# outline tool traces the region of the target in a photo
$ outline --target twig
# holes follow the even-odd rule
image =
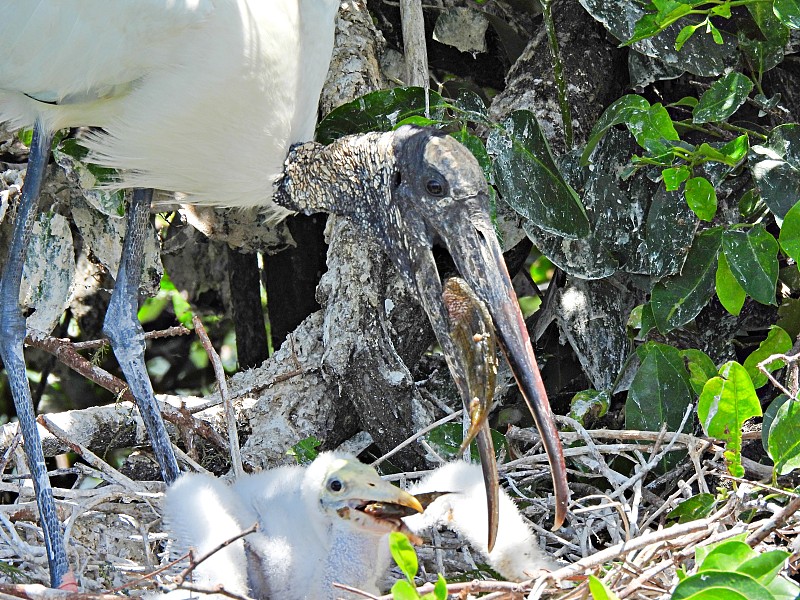
[[[229,394],[226,378],[223,366],[219,356],[214,348],[198,315],[193,315],[193,323],[197,334],[212,364],[217,381],[220,394],[223,400],[225,417],[228,433],[228,439],[232,465],[237,480],[244,475],[235,412],[233,404]]]
[[[216,553],[242,538],[258,530],[258,521],[248,528],[225,540],[204,554],[196,560],[190,551],[190,564],[180,573],[175,577],[175,581],[179,586],[183,584],[185,580],[197,567]]]
[[[782,525],[795,513],[800,509],[800,496],[796,496],[780,511],[771,517],[755,531],[749,535],[746,541],[750,546],[755,546],[766,538],[775,530]]]
[[[371,466],[376,466],[381,463],[426,434],[441,425],[456,419],[462,415],[464,409],[461,409],[450,414],[422,429],[418,431],[391,450],[371,463]]]
[[[88,463],[102,473],[112,481],[134,492],[141,492],[146,491],[139,484],[112,467],[86,447],[70,439],[67,433],[57,426],[46,415],[39,415],[36,421],[53,435],[79,455]]]
[[[188,335],[193,332],[182,325],[168,328],[163,330],[149,331],[144,333],[144,340],[158,339]],[[104,337],[99,339],[82,342],[71,342],[70,340],[61,338],[61,341],[70,343],[74,349],[78,351],[89,350],[100,348],[110,344],[109,339]]]

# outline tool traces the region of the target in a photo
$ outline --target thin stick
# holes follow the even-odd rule
[[[213,346],[199,317],[194,314],[193,323],[197,334],[213,366],[219,389],[224,405],[224,411],[228,434],[232,465],[236,479],[240,478],[244,475],[234,407],[229,393],[223,366],[219,356]]]
[[[141,485],[118,471],[112,467],[86,447],[70,439],[67,433],[56,425],[46,415],[39,415],[36,421],[63,443],[79,455],[88,463],[93,467],[102,473],[112,481],[121,485],[125,488],[137,492],[142,492],[146,491]]]
[[[463,412],[463,408],[448,415],[417,432],[399,444],[391,450],[371,463],[371,466],[376,466],[412,443],[437,427],[460,417]]]

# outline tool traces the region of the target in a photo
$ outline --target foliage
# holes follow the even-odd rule
[[[758,553],[743,541],[735,538],[696,549],[697,572],[690,576],[684,576],[672,594],[672,600],[711,598],[722,598],[758,600],[794,599],[800,592],[800,586],[779,575],[790,553],[782,550],[775,550],[762,553]]]
[[[396,600],[445,600],[447,597],[446,582],[440,573],[433,592],[421,596],[417,590],[414,579],[418,569],[418,561],[416,553],[407,536],[398,532],[391,532],[389,536],[389,546],[392,557],[405,576],[406,580],[398,580],[391,588],[392,597]]]

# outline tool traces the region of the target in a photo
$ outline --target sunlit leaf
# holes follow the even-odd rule
[[[783,354],[789,351],[792,346],[792,339],[783,329],[774,325],[770,327],[767,337],[760,344],[757,349],[750,354],[742,364],[752,379],[754,387],[758,389],[767,383],[768,379],[757,367],[759,363],[776,354]],[[786,365],[782,360],[777,360],[764,366],[766,369],[771,372],[781,368]]]
[[[733,71],[715,82],[711,86],[701,97],[698,104],[693,111],[693,122],[700,123],[724,121],[736,112],[744,103],[755,85],[746,75]]]
[[[722,366],[719,371],[720,376],[712,378],[707,382],[699,399],[697,413],[706,435],[725,441],[727,449],[725,455],[731,474],[741,477],[744,473],[741,462],[742,425],[748,418],[762,415],[759,401],[749,375],[742,365],[732,361]]]
[[[778,243],[775,239],[760,223],[747,230],[728,230],[724,232],[722,238],[724,251],[731,271],[738,282],[751,297],[762,304],[775,305],[776,301],[775,297],[779,266],[777,257],[778,249]]]

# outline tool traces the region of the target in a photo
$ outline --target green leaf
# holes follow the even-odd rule
[[[800,467],[800,402],[793,400],[789,400],[780,406],[770,429],[768,440],[768,451],[770,456],[775,464],[775,470],[778,475],[785,475]]]
[[[705,177],[694,177],[686,182],[684,193],[687,203],[694,213],[701,219],[707,221],[713,220],[717,210],[717,198],[715,190],[712,184]]]
[[[345,135],[375,131],[390,131],[401,122],[415,116],[425,117],[425,91],[418,87],[399,87],[388,90],[382,90],[367,94],[353,101],[340,106],[332,111],[319,122],[316,132],[316,138],[320,143],[327,144]],[[451,106],[442,96],[433,91],[428,91],[431,116],[434,120],[441,120],[445,115],[445,110]]]
[[[702,95],[698,104],[693,111],[693,123],[702,123],[724,121],[736,112],[746,100],[755,85],[746,75],[733,71],[712,84],[710,88]]]
[[[746,293],[732,273],[724,252],[719,254],[715,281],[716,285],[716,292],[720,302],[727,311],[734,315],[738,315],[745,301]]]
[[[669,346],[649,341],[636,351],[644,358],[631,384],[625,406],[625,429],[659,431],[664,423],[670,431],[678,431],[686,409],[692,401],[693,395],[689,387],[688,378],[682,357],[678,350]],[[686,424],[687,430],[692,428],[691,419]]]
[[[676,141],[680,140],[668,111],[658,102],[645,111],[634,112],[627,123],[628,128],[635,138],[638,144],[656,156],[671,153],[671,146],[664,141]]]
[[[593,575],[589,575],[588,582],[589,590],[593,599],[594,600],[618,600],[618,596],[599,579]]]
[[[800,198],[800,124],[787,124],[776,127],[771,131],[765,144],[752,146],[748,158],[748,163],[761,197],[770,209],[779,219],[783,219]]]
[[[749,355],[745,360],[743,364],[751,378],[756,389],[760,388],[767,383],[768,379],[757,367],[760,362],[775,354],[783,354],[789,351],[792,346],[792,339],[783,329],[774,325],[770,327],[767,337],[760,343],[758,348]],[[772,372],[785,366],[784,360],[776,360],[764,366],[768,371]]]
[[[783,220],[779,237],[779,243],[785,254],[794,260],[796,264],[800,264],[800,200],[794,204],[794,205],[786,214]]]
[[[719,571],[705,571],[684,579],[678,584],[671,596],[671,600],[776,600],[766,588],[749,576],[733,572]]]
[[[678,523],[684,523],[703,518],[709,516],[716,506],[716,497],[712,494],[706,493],[702,493],[691,497],[683,501],[666,515],[667,520],[677,519]]]
[[[598,419],[606,414],[610,405],[610,398],[607,391],[599,391],[591,389],[581,391],[575,394],[570,402],[570,409],[569,416],[587,427],[589,420]]]
[[[706,28],[707,32],[711,33],[713,39],[716,44],[721,45],[723,44],[723,38],[721,33],[717,27],[709,20],[706,23],[707,27]]]
[[[683,358],[687,369],[689,373],[689,382],[695,393],[699,395],[702,391],[705,384],[709,379],[717,375],[717,369],[715,365],[705,352],[697,349],[686,349],[679,352]]]
[[[771,550],[773,551],[764,552],[753,557],[741,564],[735,571],[751,576],[766,586],[774,579],[779,576],[782,569],[791,553],[781,550]]]
[[[697,24],[693,25],[688,25],[683,27],[676,38],[675,43],[675,50],[679,52],[683,46],[701,25],[702,24]]]
[[[405,534],[398,532],[391,532],[389,535],[389,546],[391,555],[401,570],[405,575],[409,581],[413,581],[418,569],[418,561],[416,553],[408,538]],[[414,590],[415,596],[416,598],[416,590]]]
[[[706,556],[698,568],[698,573],[709,571],[738,571],[739,566],[758,555],[747,543],[736,540],[729,540],[716,545]]]
[[[319,453],[318,447],[323,443],[314,436],[310,436],[301,440],[290,448],[287,452],[288,455],[293,456],[298,464],[305,465],[309,464],[316,459]]]
[[[772,235],[766,231],[763,225],[757,224],[747,231],[737,230],[728,230],[723,233],[722,240],[724,252],[732,273],[738,282],[751,297],[762,304],[773,305],[777,304],[775,297],[779,266],[777,257],[778,243]]]
[[[717,257],[721,241],[721,229],[715,228],[704,231],[696,237],[687,256],[680,274],[666,278],[655,285],[653,289],[650,302],[657,327],[663,334],[685,324],[695,318],[711,298],[714,292],[714,279]]]
[[[774,0],[773,5],[773,10],[775,14],[782,23],[788,27],[794,29],[800,29],[800,3],[796,0]]]
[[[416,589],[412,584],[405,580],[397,580],[391,589],[392,597],[395,600],[415,600],[419,599],[419,595]]]
[[[717,542],[713,542],[708,545],[695,547],[695,561],[696,565],[702,565],[708,555],[715,549],[721,545],[724,544],[735,541],[741,542],[745,542],[748,534],[745,532],[734,534],[729,538]]]
[[[781,407],[785,403],[790,399],[786,394],[781,394],[771,402],[770,402],[764,413],[762,421],[762,446],[767,453],[769,453],[768,446],[768,440],[771,429],[778,411]]]
[[[434,595],[437,600],[447,600],[447,582],[441,574],[438,574],[437,580],[434,586]]]
[[[672,167],[662,170],[662,175],[667,191],[674,191],[678,189],[681,183],[690,177],[691,171],[685,164],[678,167]]]
[[[528,111],[515,111],[488,135],[487,149],[495,156],[494,171],[496,184],[504,200],[521,215],[545,231],[568,238],[579,238],[587,236],[590,231],[590,224],[584,208],[577,194],[562,177],[534,114]]]
[[[727,447],[725,455],[731,475],[741,477],[744,473],[741,463],[742,424],[748,419],[762,414],[759,401],[749,375],[742,365],[732,361],[722,366],[719,371],[720,375],[709,380],[704,387],[698,402],[698,416],[706,434],[724,441]]]
[[[649,102],[645,98],[632,94],[621,97],[610,105],[603,113],[593,128],[581,157],[581,166],[587,166],[589,157],[594,149],[605,134],[610,128],[616,125],[627,123],[635,113],[648,110],[650,106]]]

